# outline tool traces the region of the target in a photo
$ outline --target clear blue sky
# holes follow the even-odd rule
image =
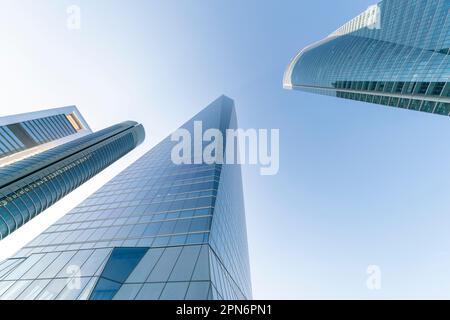
[[[280,128],[281,148],[280,173],[275,177],[261,177],[257,167],[243,167],[251,263],[255,298],[369,298],[450,298],[450,118],[283,90],[282,78],[285,67],[299,49],[324,37],[375,2],[371,0],[260,1],[254,0],[166,0],[162,1],[70,0],[1,0],[0,35],[3,44],[0,56],[0,115],[31,111],[42,108],[76,104],[94,130],[128,119],[142,121],[149,135],[144,146],[106,171],[5,241],[0,244],[0,254],[13,251],[135,159],[220,95],[225,94],[235,99],[241,128]],[[377,264],[382,269],[382,291],[369,291],[366,287],[366,267]],[[71,3],[81,7],[82,30],[72,32],[66,28],[66,9]]]

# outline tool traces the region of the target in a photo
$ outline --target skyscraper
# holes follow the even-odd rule
[[[92,132],[87,123],[75,106],[66,107],[46,110],[16,115],[0,117],[0,167],[4,166],[70,141],[79,138]]]
[[[241,171],[240,166],[201,163],[176,165],[170,157],[175,143],[169,136],[73,210],[36,238],[12,258],[0,264],[0,299],[220,299],[248,299],[252,298]],[[219,129],[225,137],[225,129],[238,127],[233,100],[222,96],[181,127],[194,134],[194,122],[201,121],[205,131],[212,128]]]
[[[383,0],[346,24],[322,40],[302,50],[290,63],[285,73],[284,84],[285,89],[294,89],[389,106],[449,116],[450,112],[450,0]]]
[[[134,122],[125,122],[79,138],[5,166],[0,168],[0,239],[4,238],[98,173],[133,149],[144,140],[144,130],[142,126]]]

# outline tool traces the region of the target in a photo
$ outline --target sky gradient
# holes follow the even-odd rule
[[[220,95],[225,94],[235,99],[240,128],[280,129],[280,170],[277,176],[259,176],[259,167],[243,166],[243,173],[254,299],[314,299],[450,298],[450,146],[450,118],[282,89],[283,74],[289,61],[301,48],[324,37],[373,4],[373,0],[258,1],[180,0],[149,1],[87,0],[0,0],[0,35],[3,45],[0,55],[0,116],[76,104],[94,131],[125,120],[135,120],[144,124],[148,138],[138,149],[71,194],[40,216],[0,243],[0,258],[6,258],[169,134]],[[366,269],[370,265],[379,265],[382,272],[382,288],[378,291],[368,290]],[[81,30],[67,29],[67,7],[74,4],[81,8]]]

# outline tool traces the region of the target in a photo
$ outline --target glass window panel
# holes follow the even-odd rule
[[[155,238],[144,238],[140,240],[139,239],[138,246],[145,247],[151,247],[153,243],[154,239]]]
[[[14,284],[14,281],[1,281],[0,284],[0,299],[1,299],[3,294]]]
[[[439,103],[435,110],[435,113],[448,116],[450,112],[450,103]]]
[[[190,227],[190,232],[207,231],[210,229],[210,221],[211,221],[209,217],[204,217],[206,218],[198,218],[193,220]]]
[[[204,246],[203,245],[198,259],[196,265],[192,278],[192,281],[206,280],[210,280],[209,261],[209,251],[208,246]]]
[[[87,284],[91,278],[81,278],[77,279],[68,279],[66,286],[63,289],[57,297],[56,300],[73,300],[77,299],[80,294],[84,289]]]
[[[185,244],[187,239],[187,235],[175,235],[170,238],[169,245],[174,246],[184,245]]]
[[[160,300],[180,300],[184,299],[185,296],[189,285],[189,282],[180,282],[170,283],[169,281],[165,287],[160,297]]]
[[[137,296],[136,295],[136,300],[158,300],[165,285],[165,283],[150,283],[148,284],[144,284],[141,290]]]
[[[161,229],[160,229],[158,234],[161,235],[171,234],[173,231],[176,224],[176,221],[167,221],[163,223]]]
[[[177,234],[178,233],[186,233],[190,230],[189,229],[191,223],[191,219],[185,219],[181,220],[178,220],[175,228],[173,232],[173,233]]]
[[[6,277],[6,280],[12,280],[19,279],[37,262],[45,255],[42,254],[34,254],[36,255],[32,255],[28,258],[22,263],[12,272]]]
[[[80,300],[88,300],[91,293],[97,282],[98,278],[93,277],[92,279],[91,277],[88,283],[85,287],[82,292],[78,297],[77,299]],[[89,279],[88,277],[87,279]]]
[[[147,225],[143,224],[139,224],[141,225],[135,225],[130,234],[129,237],[133,238],[137,238],[141,237],[146,229]]]
[[[116,238],[127,238],[128,234],[130,233],[132,228],[134,227],[132,226],[126,226],[122,227],[115,237]]]
[[[117,248],[113,250],[113,251],[101,275],[103,277],[116,282],[123,283],[128,277],[133,270],[141,260],[143,256],[147,253],[148,249],[146,248]]]
[[[73,252],[64,252],[59,256],[41,273],[39,277],[41,279],[49,278],[53,278],[61,271],[62,267],[66,265],[74,255],[76,252],[71,251]]]
[[[36,299],[39,300],[54,300],[67,284],[68,283],[68,279],[53,279],[47,286],[37,297]]]
[[[100,278],[95,288],[90,297],[90,300],[111,300],[119,289],[121,285],[121,284],[118,283],[107,279],[101,278]]]
[[[204,235],[203,233],[200,233],[196,234],[190,234],[187,239],[187,244],[199,244],[203,243]]]
[[[16,282],[11,286],[9,288],[1,297],[1,300],[12,300],[17,299],[15,298],[21,294],[21,292],[33,281],[27,280],[21,280],[23,281],[18,281]]]
[[[181,247],[173,247],[171,248],[167,248],[162,255],[154,269],[151,273],[147,281],[150,282],[163,282],[167,281],[174,266],[181,252]]]
[[[97,271],[100,267],[106,260],[111,251],[111,249],[99,249],[94,251],[94,252],[85,263],[81,268],[81,273],[83,277],[86,276],[94,276]]]
[[[123,242],[123,246],[126,247],[136,247],[139,241],[139,239],[129,239],[131,240],[126,240]]]
[[[143,236],[153,236],[157,235],[159,230],[161,226],[161,223],[153,223],[149,225],[148,225],[144,232]]]
[[[210,282],[192,282],[190,283],[188,291],[185,298],[187,300],[206,300],[208,296],[208,294],[210,287]]]
[[[425,101],[422,106],[421,111],[423,112],[427,112],[431,113],[433,112],[436,105],[436,102],[426,101]]]
[[[81,269],[81,267],[93,252],[92,250],[81,250],[76,253],[72,258],[61,270],[58,275],[58,277],[66,277],[70,276],[74,268],[77,268]]]
[[[113,300],[133,300],[136,296],[140,290],[142,286],[142,284],[124,284],[117,293],[114,297]]]
[[[164,251],[164,249],[150,249],[137,266],[133,271],[126,281],[126,283],[136,283],[145,282],[151,272]]]
[[[60,253],[48,253],[39,261],[40,262],[36,264],[21,278],[28,279],[35,279],[53,262],[57,257]]]
[[[165,236],[167,237],[159,237],[155,239],[152,245],[154,247],[164,247],[168,245],[170,240],[170,236]]]
[[[36,280],[31,284],[19,295],[17,299],[22,300],[34,300],[42,291],[48,284],[51,280]]]
[[[8,259],[10,260],[5,260],[5,262],[6,263],[2,264],[0,274],[0,279],[2,278],[6,275],[18,265],[24,261],[26,259]]]
[[[175,266],[169,279],[169,281],[190,281],[193,273],[196,262],[200,252],[200,246],[185,246],[178,260],[177,261]]]

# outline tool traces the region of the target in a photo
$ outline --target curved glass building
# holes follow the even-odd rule
[[[0,263],[0,299],[51,300],[112,300],[157,300],[252,299],[252,293],[247,240],[244,200],[240,165],[207,164],[202,161],[196,164],[176,164],[172,161],[171,152],[178,143],[169,136],[37,237],[13,257]],[[205,131],[209,129],[219,129],[225,136],[225,129],[237,128],[237,119],[233,100],[222,96],[181,127],[192,135],[195,131],[195,122],[200,121]]]
[[[2,239],[45,210],[66,195],[133,149],[143,141],[145,134],[142,126],[134,122],[125,122],[80,138],[0,168],[0,238]]]
[[[294,89],[389,106],[449,116],[450,109],[450,0],[383,0],[346,24],[321,41],[307,47],[295,56],[285,72],[284,85],[285,89]]]

